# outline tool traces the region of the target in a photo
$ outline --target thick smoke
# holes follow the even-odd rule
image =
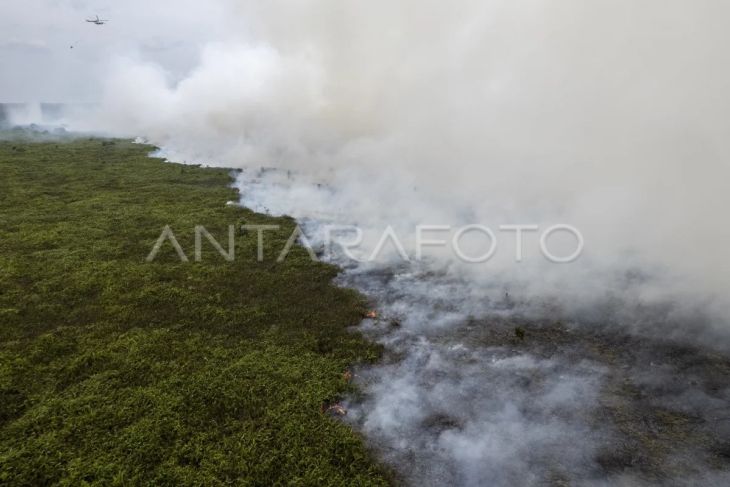
[[[721,222],[728,202],[724,189],[729,174],[725,86],[730,82],[724,21],[730,7],[715,1],[634,1],[564,2],[490,0],[486,2],[327,2],[219,2],[230,14],[227,37],[202,48],[199,64],[180,80],[172,79],[155,63],[116,57],[107,78],[102,108],[81,127],[149,137],[174,159],[240,167],[274,166],[312,174],[341,189],[342,200],[326,203],[347,209],[349,222],[398,227],[411,238],[416,224],[485,224],[495,229],[502,224],[572,224],[586,236],[583,258],[568,266],[545,265],[537,251],[537,234],[525,236],[526,262],[514,264],[514,234],[499,234],[499,252],[488,264],[459,270],[480,279],[511,281],[532,296],[546,296],[559,286],[561,306],[578,309],[597,296],[615,295],[637,302],[675,301],[673,313],[684,316],[680,301],[719,315],[727,309],[729,229]],[[640,272],[640,280],[625,277]]]

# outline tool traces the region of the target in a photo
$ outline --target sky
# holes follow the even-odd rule
[[[110,60],[123,56],[156,63],[165,68],[173,81],[182,76],[196,64],[201,46],[210,41],[215,41],[227,28],[227,22],[218,2],[154,0],[156,1],[127,0],[123,2],[103,0],[3,0],[0,8],[0,102],[95,102],[99,98],[103,78]],[[96,16],[110,21],[101,27],[84,21]]]

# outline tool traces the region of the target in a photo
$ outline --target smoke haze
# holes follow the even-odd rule
[[[505,2],[372,2],[364,3],[318,2],[218,2],[208,20],[226,17],[216,40],[200,45],[197,65],[178,79],[162,63],[121,52],[111,58],[102,81],[102,109],[76,123],[80,128],[143,136],[166,149],[172,159],[239,167],[278,166],[325,178],[347,195],[350,221],[377,220],[393,225],[415,222],[438,224],[573,224],[586,235],[585,257],[570,270],[539,271],[544,283],[553,280],[586,293],[586,272],[603,272],[590,286],[590,293],[604,293],[624,286],[605,274],[640,266],[662,284],[646,292],[648,298],[682,295],[687,299],[724,300],[729,282],[727,255],[730,233],[722,223],[727,200],[724,190],[728,174],[728,68],[724,19],[730,8],[717,1],[563,2],[558,6],[542,1]],[[511,265],[509,271],[535,286],[532,273]],[[500,247],[514,249],[506,239]]]

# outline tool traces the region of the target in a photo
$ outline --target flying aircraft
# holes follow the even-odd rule
[[[100,19],[98,15],[97,14],[95,19],[87,19],[86,22],[93,23],[97,25],[104,25],[104,24],[109,21],[107,20]]]

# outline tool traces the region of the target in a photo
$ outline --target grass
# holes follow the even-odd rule
[[[281,264],[275,261],[295,225],[291,219],[264,216],[224,202],[238,199],[227,170],[170,164],[147,156],[153,148],[124,141],[86,140],[31,142],[0,140],[0,485],[383,485],[387,479],[351,428],[321,412],[321,405],[351,390],[342,374],[351,363],[377,359],[381,350],[346,328],[358,323],[364,313],[363,299],[354,292],[331,285],[338,269],[314,261],[298,246]],[[268,233],[263,262],[257,262],[256,235],[236,231],[236,261],[227,263],[204,239],[202,261],[194,262],[194,225],[204,225],[226,248],[228,225],[275,224],[282,230]],[[191,262],[181,263],[168,241],[152,263],[144,262],[165,225],[170,225]]]

